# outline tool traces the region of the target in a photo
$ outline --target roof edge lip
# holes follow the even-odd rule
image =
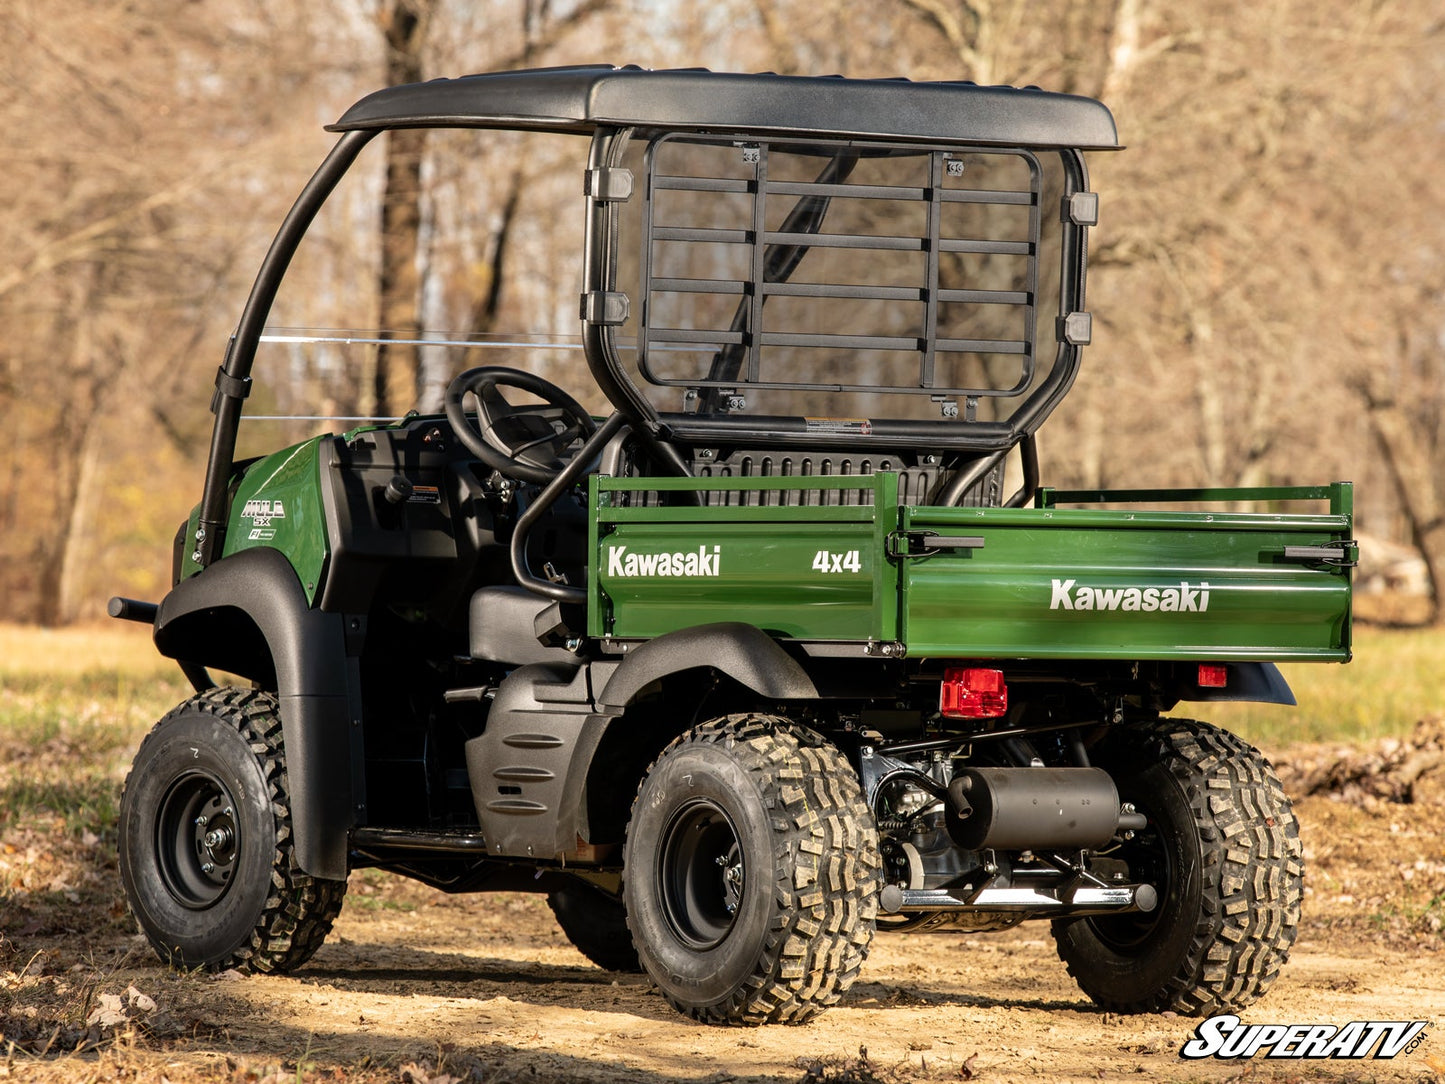
[[[1037,88],[975,84],[970,82],[724,72],[695,68],[654,69],[600,64],[479,73],[383,88],[358,100],[326,129],[332,132],[402,128],[490,128],[587,133],[603,127],[634,127],[721,131],[762,131],[818,136],[1103,150],[1121,147],[1112,112],[1096,99]]]

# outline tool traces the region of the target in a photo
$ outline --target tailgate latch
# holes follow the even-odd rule
[[[886,550],[889,557],[926,557],[942,551],[982,549],[985,544],[985,538],[980,536],[943,535],[930,530],[893,531],[888,535]]]
[[[1359,551],[1357,540],[1348,539],[1316,546],[1284,546],[1283,559],[1289,561],[1343,568],[1353,568],[1358,565]]]

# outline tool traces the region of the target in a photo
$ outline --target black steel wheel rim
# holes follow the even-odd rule
[[[242,842],[240,825],[235,812],[236,804],[227,785],[210,771],[194,770],[182,774],[169,785],[159,805],[155,829],[156,852],[160,875],[170,895],[184,907],[199,911],[215,905],[228,891]]]
[[[1136,801],[1136,807],[1148,817],[1148,826],[1121,847],[1116,856],[1127,863],[1131,882],[1153,885],[1158,893],[1158,902],[1150,912],[1138,911],[1115,915],[1095,916],[1086,919],[1099,941],[1121,956],[1140,956],[1149,948],[1153,936],[1171,908],[1168,901],[1175,886],[1175,863],[1161,831],[1158,817]]]
[[[726,812],[711,800],[698,798],[686,803],[674,813],[664,831],[657,861],[657,877],[663,914],[674,935],[693,949],[708,949],[717,946],[729,935],[740,906],[745,883],[745,868],[737,832]]]

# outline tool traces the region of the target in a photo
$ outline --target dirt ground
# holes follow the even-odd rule
[[[1172,1015],[1120,1017],[1095,1010],[1067,977],[1042,923],[992,935],[880,934],[860,980],[839,1006],[807,1026],[740,1029],[700,1027],[674,1013],[643,977],[601,972],[570,947],[540,897],[510,895],[451,897],[376,871],[353,874],[345,908],[332,936],[311,963],[289,977],[177,974],[158,965],[124,912],[112,855],[100,846],[79,858],[37,838],[10,837],[0,848],[0,862],[59,863],[45,891],[11,898],[0,919],[0,1076],[39,1081],[223,1081],[274,1084],[340,1080],[443,1084],[471,1081],[783,1082],[802,1084],[951,1080],[1445,1080],[1445,772],[1441,723],[1431,722],[1409,743],[1385,743],[1369,751],[1291,748],[1273,754],[1294,794],[1307,849],[1305,921],[1292,958],[1270,995],[1242,1014],[1248,1023],[1344,1023],[1354,1020],[1429,1020],[1425,1041],[1408,1056],[1360,1062],[1189,1062],[1177,1056],[1197,1021]]]

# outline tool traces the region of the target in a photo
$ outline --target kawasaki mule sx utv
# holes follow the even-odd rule
[[[677,1010],[711,1023],[802,1022],[840,1000],[858,974],[876,931],[988,931],[1045,919],[1064,965],[1092,1000],[1113,1011],[1209,1014],[1250,1004],[1273,983],[1297,934],[1302,863],[1297,823],[1273,769],[1253,747],[1211,724],[1167,715],[1182,701],[1294,701],[1276,662],[1349,659],[1351,487],[1080,492],[1039,488],[1035,433],[1073,384],[1092,327],[1084,296],[1088,230],[1098,218],[1082,152],[1117,147],[1114,119],[1100,102],[1031,88],[591,67],[495,73],[386,89],[362,99],[332,126],[340,138],[279,229],[216,378],[214,433],[201,501],[176,539],[173,587],[158,605],[115,598],[114,616],[145,621],[197,690],[146,736],[123,789],[119,865],[130,906],[160,957],[179,966],[287,972],[315,954],[338,914],[351,870],[380,867],[452,892],[543,891],[571,942],[605,969],[645,971]],[[236,461],[239,419],[277,290],[312,217],[363,148],[382,132],[420,127],[553,133],[580,149],[580,354],[612,412],[599,419],[532,368],[475,367],[454,378],[441,412],[319,437],[249,462]]]

